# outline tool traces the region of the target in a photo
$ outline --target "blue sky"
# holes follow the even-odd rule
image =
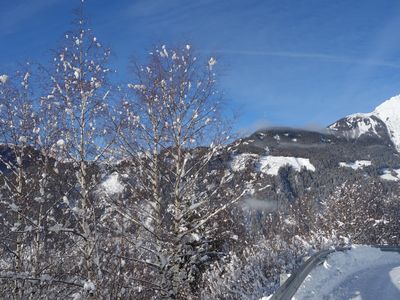
[[[99,38],[114,50],[113,63],[123,76],[129,76],[127,65],[132,55],[140,57],[155,44],[176,44],[190,41],[201,54],[217,56],[219,63],[221,89],[225,92],[227,104],[240,114],[235,128],[251,130],[264,125],[281,125],[307,127],[325,126],[345,115],[355,112],[369,112],[384,100],[400,92],[400,1],[356,0],[351,1],[331,0],[203,0],[86,0],[91,26]],[[49,59],[49,49],[56,48],[64,32],[70,28],[71,12],[78,4],[79,0],[0,0],[0,74],[11,69],[18,62],[27,58],[44,62]]]

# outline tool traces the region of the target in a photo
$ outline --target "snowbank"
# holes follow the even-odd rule
[[[323,264],[315,268],[307,277],[302,284],[293,298],[294,299],[342,299],[339,294],[339,290],[342,296],[349,291],[343,291],[343,286],[349,283],[354,277],[354,281],[363,274],[368,274],[377,280],[381,276],[391,276],[387,278],[389,286],[392,280],[394,285],[397,285],[400,294],[400,281],[395,282],[394,278],[400,278],[400,254],[395,252],[384,252],[379,249],[368,246],[353,246],[351,250],[343,252],[336,252],[331,254]],[[363,286],[355,285],[351,287],[360,293],[361,296]],[[381,274],[382,267],[389,267],[389,274]],[[363,299],[356,295],[354,299]]]

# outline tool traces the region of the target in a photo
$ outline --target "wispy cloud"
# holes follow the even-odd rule
[[[279,51],[264,51],[242,50],[214,50],[213,53],[218,53],[230,55],[262,56],[277,57],[297,59],[308,59],[324,61],[329,62],[336,62],[349,64],[353,64],[374,66],[396,68],[400,68],[400,63],[395,63],[387,61],[378,60],[372,59],[361,59],[349,57],[344,57],[335,55],[320,53],[307,53],[301,52]]]

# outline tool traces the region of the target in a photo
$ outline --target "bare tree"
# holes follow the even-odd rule
[[[76,275],[80,276],[82,284],[89,295],[101,295],[100,287],[103,269],[100,264],[105,263],[100,257],[99,245],[100,241],[99,226],[99,220],[102,209],[100,203],[96,202],[94,196],[96,188],[101,182],[99,168],[113,142],[107,138],[109,132],[107,128],[110,90],[107,79],[110,70],[107,66],[110,51],[101,44],[88,27],[81,11],[79,11],[75,29],[65,34],[64,44],[55,52],[53,70],[49,72],[51,80],[51,89],[47,96],[42,98],[42,106],[45,110],[45,120],[50,138],[47,147],[58,165],[63,167],[64,179],[67,173],[67,179],[58,183],[63,191],[61,198],[65,212],[70,218],[62,219],[54,230],[67,234],[74,240],[70,250],[74,255],[75,263],[71,266]],[[55,166],[56,172],[61,171]]]
[[[0,219],[2,226],[2,239],[1,246],[3,250],[1,280],[5,281],[1,292],[3,297],[12,297],[18,299],[35,299],[47,291],[48,285],[42,282],[47,278],[51,278],[57,281],[52,275],[53,268],[48,255],[51,249],[49,245],[53,243],[49,230],[54,224],[54,198],[48,197],[46,184],[47,178],[43,161],[44,156],[40,150],[41,144],[41,120],[38,108],[39,104],[33,94],[30,82],[31,71],[18,72],[16,76],[9,80],[3,80],[0,84],[0,117],[1,149],[2,153],[0,158],[1,188],[1,200],[0,204],[2,212]],[[8,289],[10,281],[14,283],[12,290]]]
[[[164,46],[155,49],[150,53],[148,63],[142,66],[138,64],[134,65],[135,82],[128,85],[136,97],[123,100],[118,115],[122,115],[121,122],[116,124],[121,149],[132,163],[133,182],[128,186],[131,196],[121,203],[110,200],[115,206],[116,211],[136,228],[135,234],[130,237],[130,241],[137,249],[139,258],[137,262],[149,282],[158,276],[155,286],[142,282],[143,286],[153,291],[157,290],[166,298],[186,299],[194,297],[202,272],[210,262],[220,257],[223,253],[218,248],[224,236],[217,238],[216,233],[225,221],[219,219],[228,208],[240,200],[245,192],[238,194],[229,185],[233,175],[224,168],[218,168],[218,156],[222,155],[224,142],[229,139],[222,123],[220,101],[221,95],[217,92],[216,80],[214,71],[216,60],[212,57],[204,63],[197,59],[190,46],[169,50]]]

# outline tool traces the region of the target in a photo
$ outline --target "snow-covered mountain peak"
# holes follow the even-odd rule
[[[388,137],[400,153],[400,95],[397,95],[384,102],[378,106],[376,108],[372,113],[358,113],[347,116],[329,126],[329,129],[336,131],[348,138],[357,139],[363,136],[371,137],[375,136],[381,138]]]
[[[384,102],[376,108],[373,114],[383,121],[386,125],[389,135],[392,140],[398,151],[400,151],[400,95],[397,95]]]
[[[329,129],[339,132],[348,138],[355,139],[360,137],[364,135],[370,135],[380,136],[381,128],[386,127],[378,117],[371,113],[356,113],[343,118],[329,126]]]
[[[375,111],[371,114],[376,114],[387,113],[395,111],[398,113],[400,112],[400,95],[396,95],[385,101],[383,103],[376,107]]]

